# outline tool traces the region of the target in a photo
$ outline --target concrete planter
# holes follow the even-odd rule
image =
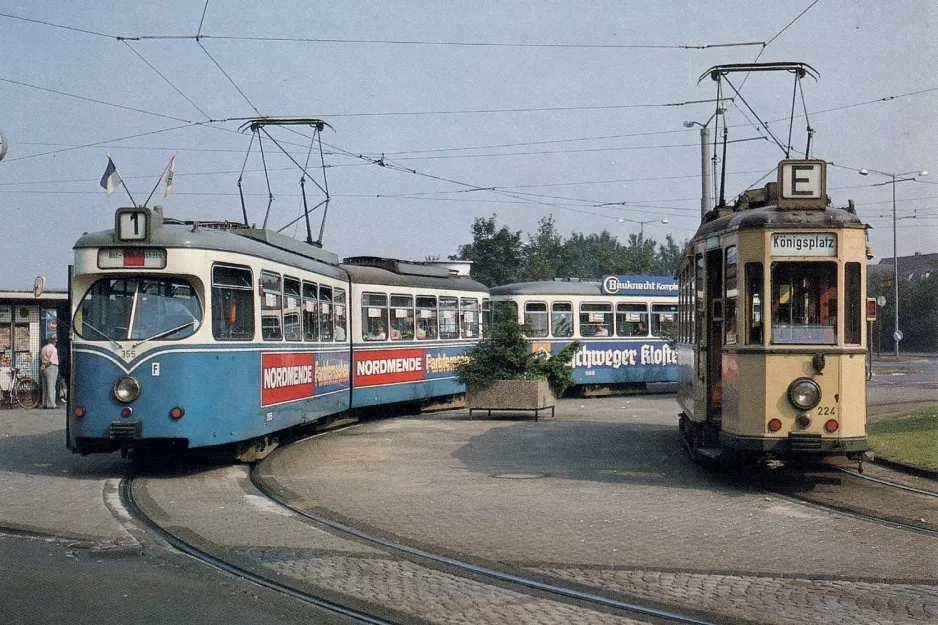
[[[536,422],[540,411],[549,408],[553,417],[556,399],[546,380],[497,380],[492,384],[483,388],[470,387],[466,393],[467,404],[471,418],[474,410],[486,410],[490,417],[493,410],[498,411],[533,411]]]

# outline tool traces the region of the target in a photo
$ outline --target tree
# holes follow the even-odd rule
[[[654,275],[675,275],[679,264],[683,256],[683,249],[686,245],[678,245],[670,234],[667,234],[665,244],[659,245],[658,251],[651,273]]]
[[[451,260],[461,259],[472,261],[472,275],[474,279],[490,287],[516,282],[523,279],[522,266],[523,262],[521,231],[511,233],[506,226],[497,227],[496,214],[490,218],[476,218],[472,226],[473,242],[459,247],[457,256],[450,257]]]
[[[470,387],[484,388],[497,380],[530,380],[545,379],[558,398],[565,390],[574,384],[572,361],[575,354],[582,345],[580,341],[573,341],[551,356],[532,352],[530,340],[524,336],[532,332],[531,326],[520,325],[514,320],[505,320],[491,325],[486,337],[466,351],[467,360],[457,365],[454,371],[456,379]]]
[[[552,215],[541,219],[538,223],[538,229],[536,233],[528,236],[528,242],[523,251],[524,259],[524,279],[528,281],[549,280],[560,276],[564,266],[564,249],[561,235],[557,231]]]
[[[925,278],[917,282],[900,281],[900,326],[905,336],[900,344],[904,351],[925,351],[932,352],[938,350],[938,271],[931,273]]]
[[[605,275],[620,272],[621,247],[616,239],[608,231],[604,230],[599,234],[592,234],[574,233],[563,245],[565,258],[568,260],[567,277],[574,277],[586,279],[597,279]]]
[[[491,287],[514,282],[548,280],[559,278],[599,279],[608,275],[674,275],[683,253],[683,246],[678,245],[669,234],[663,244],[658,244],[654,239],[632,234],[625,246],[606,230],[596,234],[574,233],[565,241],[558,231],[553,216],[540,219],[536,233],[527,236],[527,244],[522,244],[520,231],[512,233],[504,226],[499,227],[494,214],[491,218],[477,218],[472,226],[473,242],[459,247],[457,256],[449,257],[473,261],[472,277]]]

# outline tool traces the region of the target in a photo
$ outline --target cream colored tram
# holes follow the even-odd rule
[[[778,165],[778,179],[762,189],[746,192],[733,207],[722,206],[710,212],[690,243],[679,269],[678,392],[681,431],[689,448],[698,459],[757,460],[769,466],[839,454],[861,461],[866,448],[866,326],[864,322],[868,251],[865,225],[857,216],[851,202],[846,208],[832,208],[826,193],[826,163],[821,160],[785,160]]]

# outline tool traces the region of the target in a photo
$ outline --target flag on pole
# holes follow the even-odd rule
[[[121,178],[112,159],[108,153],[108,163],[100,184],[106,191],[108,196],[111,194],[116,186],[121,183]]]
[[[172,194],[173,188],[174,176],[174,172],[176,153],[172,157],[167,169],[166,180],[166,187],[164,193],[164,197],[167,197]]]

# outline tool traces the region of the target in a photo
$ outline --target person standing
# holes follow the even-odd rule
[[[45,391],[43,401],[43,407],[47,409],[56,408],[57,400],[57,384],[59,365],[59,359],[56,345],[57,337],[52,335],[40,352],[40,367],[45,384]]]

